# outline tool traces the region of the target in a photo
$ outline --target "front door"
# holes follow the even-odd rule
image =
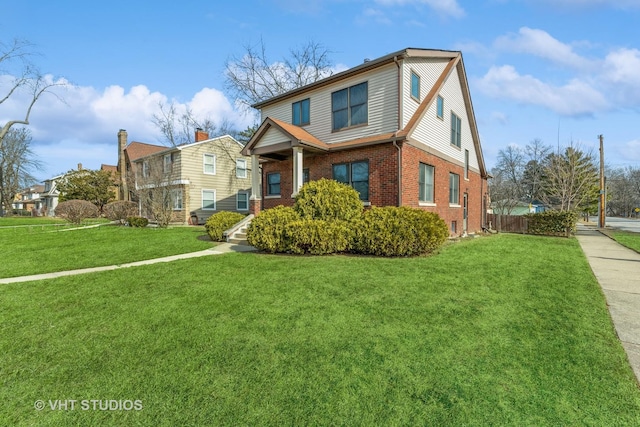
[[[464,193],[463,196],[463,231],[462,229],[463,235],[467,235],[467,226],[468,220],[467,222],[468,214],[468,193]]]

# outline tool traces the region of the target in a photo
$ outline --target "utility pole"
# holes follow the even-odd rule
[[[598,228],[605,228],[605,187],[604,164],[604,156],[603,139],[603,135],[598,135],[600,146],[599,150],[600,152],[600,180],[599,203],[599,213]]]

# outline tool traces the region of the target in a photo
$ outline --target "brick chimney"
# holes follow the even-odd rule
[[[127,141],[128,137],[126,130],[120,129],[117,135],[118,139],[118,157],[117,170],[120,176],[120,183],[119,200],[128,200],[129,196],[128,188],[127,183],[127,172],[125,154],[125,149],[127,145]]]
[[[196,128],[195,133],[195,142],[197,142],[204,141],[209,139],[209,137],[208,133],[204,131],[200,128]]]
[[[78,163],[77,168],[78,171],[82,170],[82,163]]]

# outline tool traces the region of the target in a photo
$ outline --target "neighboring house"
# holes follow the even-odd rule
[[[509,204],[503,201],[501,202],[497,202],[493,204],[492,213],[496,214],[505,215],[511,215],[516,216],[525,215],[531,213],[538,213],[545,212],[546,206],[542,202],[538,201],[534,201],[530,203],[519,201]]]
[[[40,196],[42,203],[42,214],[51,217],[55,216],[55,208],[57,207],[58,203],[59,192],[57,188],[57,181],[62,178],[65,174],[61,174],[49,179],[44,181],[44,192]]]
[[[243,150],[243,154],[251,157],[254,172],[261,164],[263,173],[252,176],[251,213],[279,205],[291,205],[300,187],[309,180],[331,178],[349,184],[358,191],[365,206],[410,206],[438,213],[448,224],[452,236],[481,230],[485,223],[488,204],[487,174],[461,53],[456,51],[429,50],[408,48],[362,64],[353,68],[254,105],[261,112],[262,124]]]
[[[16,196],[13,205],[13,209],[18,210],[23,210],[28,212],[32,215],[37,216],[41,214],[41,209],[43,205],[40,195],[44,192],[44,185],[38,184],[21,190]]]
[[[233,211],[248,213],[251,181],[250,158],[241,155],[242,144],[227,135],[210,139],[207,133],[197,130],[195,142],[171,148],[164,147],[162,151],[136,158],[133,162],[133,168],[136,172],[136,189],[163,188],[170,192],[168,202],[173,208],[173,221],[178,222],[203,224],[209,216],[219,211]],[[141,205],[142,213],[148,215],[147,209]]]
[[[134,190],[136,174],[134,162],[138,159],[167,149],[167,147],[139,142],[134,141],[127,145],[128,136],[126,130],[120,129],[117,135],[118,141],[118,163],[116,167],[115,175],[117,184],[116,200],[137,201]]]

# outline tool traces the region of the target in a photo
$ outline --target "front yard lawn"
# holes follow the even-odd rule
[[[600,289],[576,240],[503,234],[451,244],[432,257],[393,259],[342,256],[298,257],[235,253],[53,280],[0,286],[0,376],[4,381],[0,393],[0,418],[7,425],[146,425],[150,426],[271,425],[396,425],[473,426],[640,425],[640,392],[613,327]],[[142,410],[82,410],[81,400],[141,401]],[[78,400],[75,410],[51,410],[51,404],[68,399]],[[37,399],[46,404],[43,410],[33,409]]]
[[[36,225],[32,227],[0,228],[0,251],[2,258],[0,265],[0,278],[11,277],[91,267],[119,264],[178,254],[203,250],[213,246],[203,227],[178,227],[165,229],[151,228],[135,228],[119,226],[105,225],[95,228],[67,230],[53,226]]]

